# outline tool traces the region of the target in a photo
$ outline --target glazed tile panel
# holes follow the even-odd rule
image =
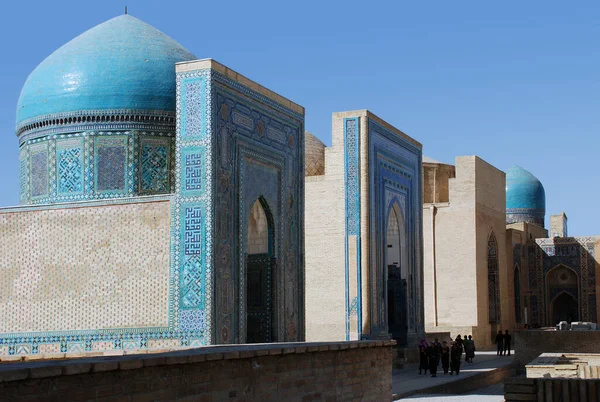
[[[168,327],[168,310],[170,205],[168,201],[123,204],[122,205],[36,210],[0,214],[0,333],[97,330],[115,328]]]

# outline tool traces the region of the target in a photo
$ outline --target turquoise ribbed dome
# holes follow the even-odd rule
[[[545,191],[543,185],[533,174],[519,166],[514,166],[506,171],[506,197],[507,223],[522,222],[536,223],[543,226],[545,213]]]
[[[192,60],[197,58],[168,36],[146,23],[129,15],[122,15],[105,22],[85,32],[61,47],[44,60],[30,75],[24,85],[18,102],[17,115],[17,128],[29,119],[68,112],[91,110],[134,110],[175,111],[176,95],[175,63]]]

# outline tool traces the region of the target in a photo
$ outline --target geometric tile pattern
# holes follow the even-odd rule
[[[179,124],[182,124],[181,136],[186,138],[191,137],[195,137],[202,138],[205,127],[203,109],[202,109],[206,102],[206,79],[202,76],[198,76],[188,80],[182,88],[184,103],[184,107],[186,112],[185,119]]]
[[[175,158],[175,193],[172,214],[173,236],[171,244],[173,286],[177,309],[174,313],[175,327],[182,331],[193,331],[195,340],[190,340],[189,343],[211,344],[211,326],[212,290],[211,282],[212,242],[212,168],[203,168],[212,166],[211,105],[211,87],[209,70],[178,74],[176,83],[177,97],[176,127],[177,135]]]
[[[3,215],[2,240],[0,246],[0,294],[11,296],[0,299],[0,333],[17,333],[86,330],[121,328],[165,327],[168,325],[169,307],[168,295],[169,259],[168,252],[170,235],[169,202],[161,201],[83,208],[38,209]]]
[[[126,190],[125,186],[127,171],[127,161],[126,138],[98,138],[95,142],[97,159],[96,172],[96,178],[97,184],[96,189],[99,191],[122,191]]]
[[[424,333],[424,303],[421,253],[422,249],[422,194],[421,181],[422,169],[421,165],[422,155],[420,148],[406,139],[399,133],[387,128],[374,117],[366,114],[368,134],[360,136],[368,142],[368,166],[360,169],[368,169],[369,193],[368,206],[361,196],[359,209],[367,211],[369,226],[367,230],[369,234],[369,265],[367,292],[371,301],[363,304],[359,296],[359,311],[373,303],[372,311],[380,312],[369,316],[370,334],[363,334],[362,337],[387,335],[390,331],[387,314],[388,307],[379,295],[383,294],[388,288],[388,277],[386,273],[387,240],[386,238],[388,217],[392,208],[398,208],[405,236],[404,243],[409,254],[399,261],[407,265],[401,268],[401,280],[406,281],[405,296],[406,303],[397,302],[393,309],[406,319],[405,329],[396,328],[394,336],[401,342],[411,342]],[[362,274],[358,273],[359,295],[363,294],[361,278]]]
[[[211,85],[213,89],[215,118],[212,133],[215,140],[211,154],[215,156],[215,226],[214,287],[216,291],[214,332],[217,344],[245,342],[246,336],[246,249],[249,216],[254,203],[262,196],[273,217],[273,301],[274,317],[272,338],[278,342],[303,340],[304,334],[303,250],[304,138],[304,116],[265,96],[214,71]]]
[[[202,190],[202,156],[198,154],[186,154],[185,157],[185,191],[194,190]]]
[[[169,164],[169,143],[164,141],[158,142],[159,141],[142,140],[141,155],[141,192],[146,193],[164,193],[169,191],[169,181],[170,177]]]
[[[359,147],[360,138],[359,133],[359,121],[358,117],[344,119],[344,133],[345,183],[346,247],[346,258],[345,277],[347,293],[346,300],[346,340],[360,339],[362,328],[361,293],[359,289],[359,283],[353,279],[358,278],[361,271],[360,242],[360,204]],[[353,300],[356,299],[356,316],[351,314]],[[349,250],[354,250],[351,255]],[[350,286],[351,281],[355,286]]]
[[[32,197],[37,197],[46,195],[48,192],[48,155],[45,147],[40,149],[32,150],[31,161],[31,193]]]
[[[58,193],[64,194],[67,193],[80,193],[83,189],[83,180],[82,161],[83,153],[81,147],[76,147],[74,148],[69,148],[57,149],[57,179]]]
[[[172,191],[171,182],[174,178],[171,163],[174,141],[174,132],[102,131],[104,132],[81,132],[55,135],[28,140],[22,144],[20,155],[21,204],[42,204],[62,202],[129,197],[141,194],[146,195],[168,193]],[[35,166],[31,156],[39,152],[45,152],[47,156],[46,160],[40,155],[36,156]],[[32,186],[35,180],[37,195],[33,195]],[[76,154],[75,148],[79,148],[79,158]],[[36,170],[36,176],[32,175],[32,169]],[[44,164],[47,171],[43,174]]]

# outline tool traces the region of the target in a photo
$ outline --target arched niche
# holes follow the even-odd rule
[[[253,205],[250,211],[247,233],[245,278],[246,290],[246,343],[267,343],[276,341],[275,320],[275,296],[274,275],[275,259],[273,254],[274,246],[274,222],[268,205],[264,197],[259,197]]]

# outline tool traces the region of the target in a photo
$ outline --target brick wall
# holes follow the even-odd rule
[[[600,353],[600,331],[554,331],[532,330],[520,330],[513,333],[514,337],[515,361],[519,369],[523,369],[525,365],[530,362],[543,353]]]
[[[358,341],[330,343],[305,343],[209,347],[172,352],[143,355],[101,357],[51,361],[8,363],[0,364],[0,400],[23,401],[94,401],[101,400],[138,402],[160,400],[205,401],[374,401],[390,401],[392,397],[392,341]]]

